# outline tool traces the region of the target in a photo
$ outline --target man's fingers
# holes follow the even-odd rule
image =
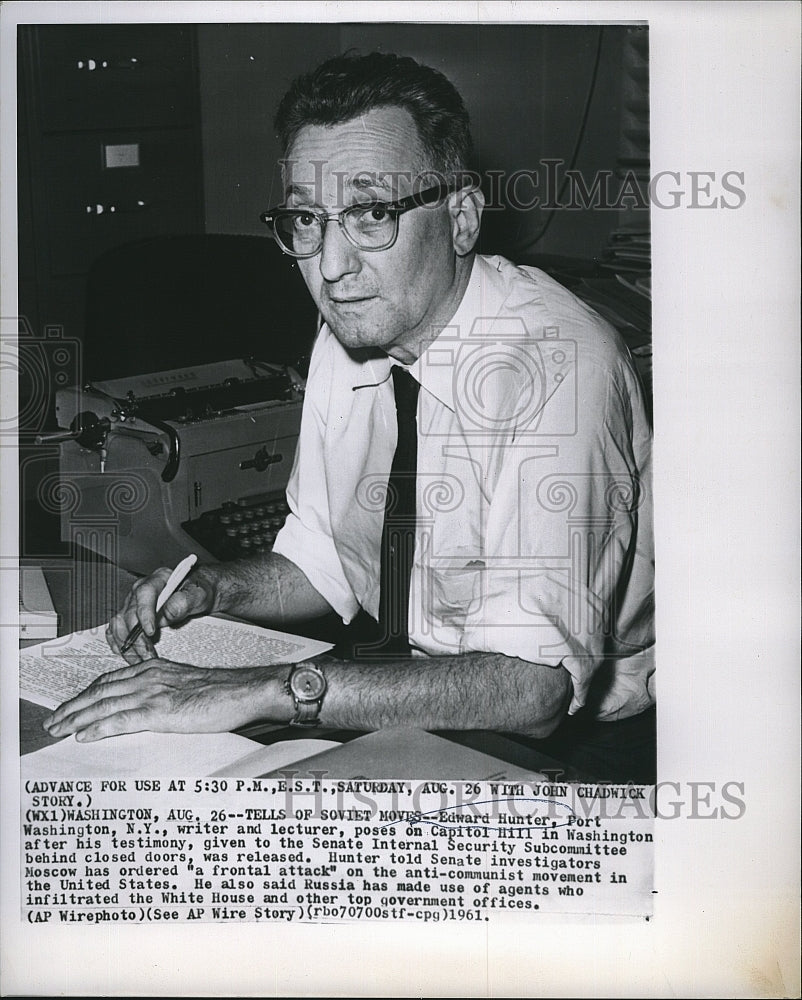
[[[130,631],[127,615],[128,611],[128,604],[126,607],[119,612],[111,619],[107,628],[106,635],[107,641],[114,652],[119,654],[127,636]]]
[[[119,655],[131,630],[141,624],[143,636],[123,655],[129,664],[154,657],[155,650],[152,640],[156,633],[160,620],[171,625],[176,625],[197,614],[209,611],[214,600],[208,586],[196,581],[187,581],[182,588],[172,595],[157,615],[156,606],[160,595],[170,575],[169,569],[163,567],[148,577],[138,580],[134,583],[124,606],[110,621],[106,636],[110,648]]]
[[[154,644],[143,632],[131,647],[122,655],[129,665],[134,665],[155,658],[157,654]]]
[[[54,731],[63,723],[66,718],[95,703],[115,696],[129,693],[133,688],[137,676],[145,669],[143,664],[133,664],[105,674],[95,680],[81,693],[61,705],[49,716],[43,720],[43,726],[53,735],[59,735]]]
[[[63,704],[43,722],[50,736],[61,737],[74,733],[79,741],[87,742],[122,733],[131,733],[146,730],[161,732],[220,732],[239,726],[260,714],[255,691],[261,686],[267,668],[255,667],[236,670],[200,668],[158,659],[126,666],[97,678],[86,690]]]
[[[59,737],[66,736],[72,733],[78,733],[94,723],[107,719],[121,712],[141,707],[141,692],[124,693],[120,692],[87,705],[79,706],[64,717],[61,721],[50,727],[49,732],[50,736]]]
[[[213,596],[209,587],[199,577],[190,577],[168,600],[160,612],[169,623],[179,623],[192,616],[210,611],[213,603]]]
[[[117,640],[116,633],[112,620],[107,627],[105,634],[106,641],[113,652],[119,655],[121,651],[121,643]]]
[[[155,634],[157,626],[156,603],[167,579],[165,573],[169,575],[169,571],[165,568],[159,570],[145,580],[136,582],[132,590],[132,594],[134,601],[135,621],[132,625],[139,621],[146,635],[151,636]]]
[[[141,624],[146,634],[150,636],[154,634],[156,629],[156,619],[155,608],[157,600],[170,574],[170,569],[162,567],[148,577],[140,579],[134,582],[123,607],[110,621],[106,634],[107,641],[114,652],[119,654],[124,643],[134,625]],[[146,653],[153,648],[142,645],[139,648],[139,658],[147,658]]]
[[[199,588],[186,584],[170,597],[160,612],[169,623],[180,623],[195,612],[198,602]]]
[[[107,738],[112,736],[140,732],[148,730],[148,710],[142,707],[122,710],[89,725],[75,733],[75,739],[79,742],[91,742]]]
[[[130,666],[155,657],[157,653],[152,641],[143,632],[132,646],[123,653],[123,647],[130,631],[116,629],[111,622],[105,631],[106,639],[113,652],[123,657]]]

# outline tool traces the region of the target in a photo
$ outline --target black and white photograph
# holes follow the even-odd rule
[[[798,986],[798,771],[798,605],[793,372],[798,351],[798,24],[791,4],[382,5],[326,4],[15,4],[3,5],[2,571],[3,725],[3,994],[306,995],[793,995]],[[36,938],[63,954],[100,948],[86,965],[35,964]],[[577,942],[593,956],[592,969],[575,966]],[[145,965],[129,966],[133,941]]]
[[[102,679],[85,691],[85,674],[54,714],[26,713],[24,740],[94,740],[136,732],[217,733],[265,721],[273,743],[288,724],[325,740],[399,728],[399,746],[371,777],[483,778],[469,762],[438,763],[440,739],[419,756],[416,732],[437,732],[527,770],[577,780],[655,783],[655,652],[651,473],[648,29],[645,25],[227,25],[33,25],[19,32],[20,125],[26,132],[20,263],[21,385],[20,505],[24,572],[50,577],[70,633],[108,623]],[[157,647],[162,632],[217,611],[335,644],[291,671],[252,651],[236,663],[202,635],[203,662],[187,667]],[[52,683],[63,662],[53,655],[46,676],[32,654],[23,669],[23,692]],[[171,570],[191,555],[198,560],[165,602]]]

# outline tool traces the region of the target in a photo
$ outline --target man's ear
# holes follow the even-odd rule
[[[452,225],[452,240],[454,248],[459,256],[465,256],[473,250],[478,239],[485,200],[481,189],[477,186],[467,186],[449,195],[448,204]]]

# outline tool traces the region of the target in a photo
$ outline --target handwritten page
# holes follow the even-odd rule
[[[296,636],[225,618],[203,617],[190,620],[178,628],[163,628],[156,646],[157,654],[166,659],[202,667],[238,668],[256,665],[297,662],[325,652],[331,648],[331,644]],[[125,661],[110,650],[105,639],[105,625],[95,629],[71,634],[20,651],[20,697],[52,709],[81,692],[98,676],[126,665]]]

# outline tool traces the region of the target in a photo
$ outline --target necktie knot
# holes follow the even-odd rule
[[[407,370],[395,364],[391,370],[394,388],[396,407],[399,417],[409,418],[416,416],[419,390],[419,384]]]

